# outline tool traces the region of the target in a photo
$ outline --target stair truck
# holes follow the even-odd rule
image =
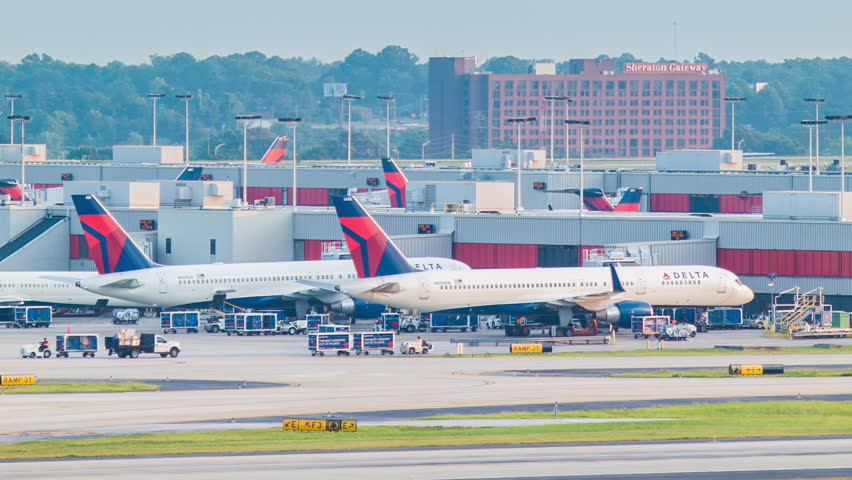
[[[167,340],[163,337],[157,334],[145,333],[137,335],[135,329],[120,329],[118,334],[104,338],[104,343],[109,355],[117,354],[119,358],[136,358],[142,353],[147,353],[158,354],[162,357],[171,356],[172,358],[177,357],[180,352],[180,343]]]
[[[56,336],[56,357],[61,358],[63,357],[68,358],[70,353],[82,353],[82,357],[94,357],[96,352],[100,349],[101,344],[99,335],[93,334],[64,334]]]
[[[308,347],[312,356],[323,356],[327,353],[335,353],[339,356],[345,355],[348,356],[352,348],[352,334],[342,332],[322,333],[308,333]]]
[[[170,311],[170,312],[160,312],[161,327],[164,333],[178,333],[178,330],[184,330],[188,333],[198,333],[201,327],[201,317],[202,315],[200,311]]]
[[[353,342],[352,347],[355,351],[357,355],[368,355],[372,352],[379,352],[383,355],[394,355],[395,334],[392,330],[387,332],[361,332],[353,333]]]

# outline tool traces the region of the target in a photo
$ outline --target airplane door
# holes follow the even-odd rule
[[[637,295],[642,295],[646,294],[646,287],[645,280],[644,276],[642,272],[636,272],[636,289],[635,291]]]
[[[425,300],[429,299],[429,292],[428,281],[426,280],[421,280],[419,284],[420,287],[419,292],[419,299],[424,300]]]
[[[717,293],[723,294],[726,293],[727,288],[726,279],[724,274],[720,274],[718,282],[717,291]]]
[[[165,276],[165,275],[160,274],[159,276],[158,274],[159,293],[162,294],[166,294],[167,292],[167,280]]]

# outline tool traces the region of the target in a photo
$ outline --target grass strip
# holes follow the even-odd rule
[[[75,393],[120,392],[154,390],[160,388],[156,385],[139,382],[46,382],[42,383],[37,383],[33,385],[0,387],[0,393],[5,394],[24,394],[47,393]]]
[[[752,375],[729,375],[727,368],[725,369],[677,371],[667,370],[666,369],[649,372],[625,373],[610,373],[605,376],[616,378],[742,378],[755,377]],[[852,377],[852,369],[848,368],[842,369],[803,369],[791,368],[785,370],[783,374],[773,375],[767,375],[773,377]]]
[[[606,442],[656,440],[770,437],[843,435],[852,435],[852,402],[791,401],[680,406],[571,412],[559,413],[559,418],[633,418],[656,419],[642,422],[559,424],[538,426],[470,428],[414,427],[400,426],[362,427],[355,433],[290,432],[277,429],[233,430],[210,432],[154,434],[27,442],[0,446],[0,459],[209,453],[254,452],[407,447],[558,443],[563,442]],[[493,415],[431,417],[440,419],[509,418],[553,418],[551,413],[521,413],[513,412]]]
[[[779,350],[735,350],[720,348],[678,348],[656,349],[606,350],[584,351],[568,351],[540,354],[485,353],[481,354],[445,354],[444,357],[507,357],[530,356],[567,357],[665,357],[688,356],[721,356],[744,355],[760,355],[765,356],[799,354],[852,354],[852,345],[836,348],[806,347],[783,347]],[[522,339],[517,343],[525,343]]]

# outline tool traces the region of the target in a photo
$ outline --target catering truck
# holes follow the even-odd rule
[[[177,357],[180,352],[180,343],[167,340],[163,337],[157,334],[145,333],[137,335],[135,329],[121,329],[117,334],[106,338],[104,343],[109,355],[117,354],[119,358],[136,358],[143,353],[147,353],[158,354],[162,357],[171,356],[172,358]]]

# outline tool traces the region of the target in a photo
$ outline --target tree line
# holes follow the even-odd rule
[[[187,53],[150,57],[150,63],[132,66],[115,61],[103,66],[63,62],[44,54],[30,54],[16,64],[0,61],[0,89],[6,93],[20,93],[25,96],[16,102],[16,113],[33,117],[27,126],[27,142],[48,144],[50,158],[109,158],[111,144],[150,144],[153,105],[146,95],[156,92],[166,95],[158,103],[158,144],[182,145],[184,140],[184,103],[174,95],[191,94],[190,106],[192,157],[196,159],[242,159],[242,131],[233,116],[240,114],[261,114],[272,128],[250,130],[249,158],[259,158],[276,135],[287,135],[286,127],[273,121],[276,117],[297,116],[305,120],[298,128],[298,156],[305,159],[346,158],[347,135],[345,105],[341,99],[323,96],[323,83],[347,83],[349,93],[364,97],[353,101],[353,159],[375,159],[384,153],[385,104],[377,95],[394,96],[392,116],[394,154],[401,158],[419,158],[427,137],[425,113],[428,109],[428,65],[404,47],[388,46],[374,54],[358,48],[341,61],[325,63],[315,59],[270,57],[256,52],[198,59]],[[852,96],[846,79],[852,77],[852,60],[846,57],[834,59],[793,59],[778,63],[762,61],[724,62],[702,53],[690,61],[705,62],[727,75],[727,95],[747,97],[747,101],[737,107],[737,139],[744,139],[744,150],[793,155],[808,154],[808,135],[799,120],[814,119],[814,104],[802,101],[807,97],[826,98],[819,114],[852,114]],[[499,73],[524,73],[534,60],[505,56],[488,59],[479,69]],[[839,133],[827,127],[821,139],[825,153],[839,154]],[[626,53],[614,58],[617,65],[641,60]],[[716,144],[723,149],[730,143],[728,131]],[[8,142],[8,128],[0,128],[0,143]],[[568,61],[557,61],[557,71],[566,72]],[[8,102],[0,105],[4,118],[8,113]]]

